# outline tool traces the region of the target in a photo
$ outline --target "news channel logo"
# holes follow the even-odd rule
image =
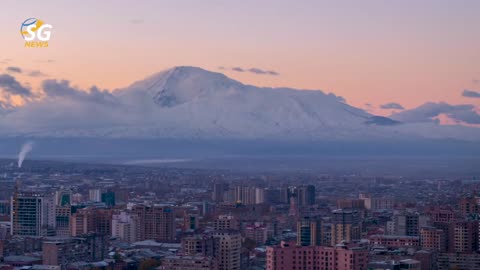
[[[51,24],[47,24],[43,21],[39,19],[35,18],[27,18],[21,25],[20,32],[22,37],[25,41],[25,47],[32,48],[47,48],[49,45],[49,41],[51,37],[52,31],[53,26]]]

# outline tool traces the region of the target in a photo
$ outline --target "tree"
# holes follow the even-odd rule
[[[161,265],[160,261],[153,259],[148,259],[144,261],[139,265],[139,270],[153,270],[157,267]]]

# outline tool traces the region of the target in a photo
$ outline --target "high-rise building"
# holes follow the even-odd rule
[[[437,269],[437,258],[438,252],[436,252],[432,250],[420,250],[414,253],[414,259],[420,261],[420,269]]]
[[[393,222],[394,220],[395,233],[393,234],[398,235],[419,236],[420,228],[430,226],[430,220],[429,216],[423,215],[418,214],[420,213],[403,213],[401,214],[394,215]]]
[[[460,211],[463,216],[468,216],[474,214],[480,214],[480,209],[479,198],[475,197],[466,197],[461,199],[459,205]]]
[[[379,197],[373,196],[369,194],[365,194],[361,193],[359,196],[359,199],[364,201],[365,208],[372,211],[388,209],[393,209],[394,203],[394,202],[393,198],[385,197]]]
[[[447,243],[446,238],[447,236],[443,230],[438,229],[434,227],[424,227],[420,229],[420,242],[423,249],[435,250],[436,251],[441,252],[445,252],[447,249]]]
[[[111,235],[111,226],[112,220],[113,210],[109,209],[91,207],[79,209],[75,213],[71,215],[70,222],[70,227],[71,235],[76,236],[94,232],[97,233],[107,235]]]
[[[214,230],[220,231],[221,230],[238,230],[239,228],[238,220],[233,216],[231,215],[220,215],[213,221]]]
[[[91,262],[103,260],[107,254],[108,245],[107,240],[108,236],[91,233],[92,234],[82,235],[83,237],[59,239],[58,238],[52,239],[46,239],[42,244],[43,265],[57,265],[61,266],[61,269],[67,269],[67,266],[71,263],[79,261]]]
[[[32,192],[15,192],[15,193],[12,199],[11,208],[11,216],[12,228],[11,232],[13,235],[36,236],[47,236],[55,234],[55,201],[54,196]]]
[[[278,246],[267,246],[266,270],[290,270],[294,269],[313,270],[317,269],[340,270],[366,270],[368,262],[368,250],[358,247],[348,247],[344,245],[339,245],[335,247],[313,246],[296,246],[290,243],[283,242]]]
[[[358,199],[340,199],[342,200],[337,200],[337,208],[342,209],[356,209],[358,210],[365,209],[365,205],[364,200]]]
[[[181,241],[182,249],[181,251],[182,255],[195,256],[204,256],[213,257],[217,256],[217,250],[219,247],[219,238],[216,238],[210,235],[202,235],[199,234],[195,235],[183,237]]]
[[[70,220],[70,231],[72,236],[77,236],[85,234],[91,232],[95,232],[94,215],[93,209],[89,208],[83,208],[81,209],[76,210],[76,212],[71,215]]]
[[[89,200],[92,201],[97,202],[101,202],[101,190],[99,189],[90,189],[89,192]]]
[[[305,206],[314,205],[315,203],[316,196],[315,192],[315,186],[311,185],[306,185],[304,186],[300,186],[295,188],[296,195],[297,205],[301,207]]]
[[[265,202],[265,193],[263,188],[255,188],[255,204],[261,204]]]
[[[0,200],[0,221],[10,220],[11,203],[10,200]]]
[[[443,223],[449,223],[457,219],[455,212],[453,209],[445,208],[435,207],[427,210],[427,213],[432,223],[442,222]]]
[[[339,209],[333,211],[332,214],[331,240],[331,245],[333,246],[342,242],[343,241],[349,242],[361,239],[362,226],[359,213],[357,210],[349,210]]]
[[[449,233],[449,243],[448,252],[453,253],[472,253],[478,251],[479,235],[479,221],[464,221],[454,222],[450,224]]]
[[[264,200],[269,203],[272,204],[285,204],[289,203],[288,189],[286,188],[266,188],[268,189],[264,189]]]
[[[59,206],[68,206],[72,205],[72,191],[70,190],[62,189],[57,191],[56,190],[55,195],[56,205]]]
[[[249,186],[239,185],[238,185],[233,188],[234,196],[235,203],[240,203],[246,205],[251,205],[264,203],[265,198],[264,197],[264,189],[262,188]]]
[[[259,223],[252,223],[254,224],[250,224],[246,225],[244,229],[245,237],[246,238],[253,240],[258,245],[264,245],[268,238],[268,230],[266,225]]]
[[[138,217],[134,214],[123,211],[118,214],[114,214],[112,217],[112,230],[111,228],[112,233],[111,235],[129,243],[132,243],[137,241],[136,235],[137,231]]]
[[[297,246],[314,246],[322,244],[322,223],[319,217],[305,217],[297,221]]]
[[[217,261],[218,261],[219,270],[241,270],[241,236],[239,232],[230,230],[224,230],[222,231],[218,231],[213,234],[214,238],[218,239]]]
[[[106,206],[111,207],[115,206],[115,192],[111,191],[107,191],[102,193],[101,194],[101,202],[105,203]]]
[[[199,227],[199,216],[196,214],[189,214],[185,213],[184,218],[184,230],[197,230]]]
[[[225,183],[221,181],[218,181],[213,184],[212,200],[216,202],[223,202],[224,200],[224,194],[228,189],[228,185]]]
[[[480,256],[476,253],[439,253],[437,261],[437,270],[453,270],[451,269],[480,270]]]
[[[56,208],[56,236],[61,236],[66,237],[71,236],[71,230],[70,232],[71,226],[70,227],[71,211],[71,206],[67,204],[68,205],[62,206],[57,205]]]
[[[100,234],[107,235],[111,235],[111,231],[112,227],[111,228],[113,211],[112,209],[105,209],[99,208],[101,209],[97,209],[93,212],[95,213],[94,219],[95,232]]]
[[[141,204],[133,206],[132,212],[138,216],[137,233],[137,241],[146,240],[151,239],[159,241],[167,241],[167,242],[175,240],[175,235],[174,214],[171,208],[159,205],[148,205]]]

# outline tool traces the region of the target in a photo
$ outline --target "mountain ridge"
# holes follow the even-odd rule
[[[404,123],[390,118],[373,115],[363,110],[347,104],[341,97],[318,90],[259,87],[244,84],[228,77],[221,73],[208,71],[197,67],[181,66],[156,73],[133,83],[125,88],[109,93],[96,90],[87,95],[85,93],[68,95],[62,94],[47,97],[0,116],[0,136],[55,137],[144,138],[162,138],[247,139],[343,141],[435,139],[448,139],[472,141],[480,141],[480,129],[457,126],[442,126],[431,123]],[[60,88],[66,86],[54,81],[55,90],[73,90]]]

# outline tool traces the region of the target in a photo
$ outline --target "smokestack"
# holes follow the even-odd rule
[[[23,162],[26,156],[33,148],[33,142],[29,141],[22,145],[21,149],[18,155],[18,168],[21,168]]]

